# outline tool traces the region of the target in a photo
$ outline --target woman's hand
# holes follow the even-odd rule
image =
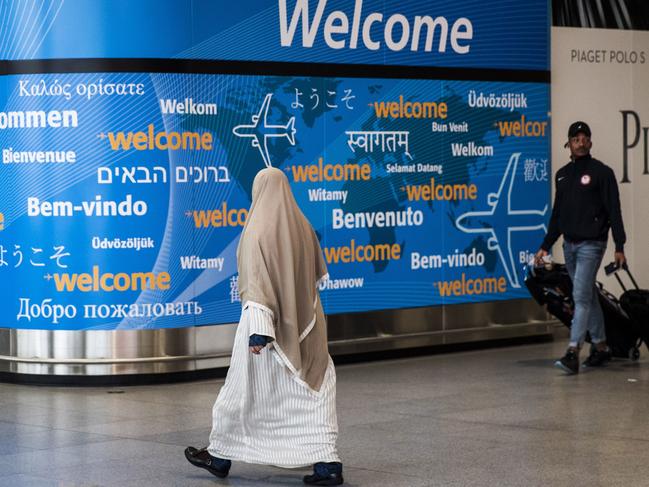
[[[249,337],[249,346],[250,352],[257,355],[261,353],[262,350],[270,340],[269,337],[262,335],[254,334]]]

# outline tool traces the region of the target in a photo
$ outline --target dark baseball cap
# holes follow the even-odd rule
[[[588,137],[592,136],[591,135],[591,131],[589,125],[582,121],[576,121],[569,126],[568,133],[568,137],[569,139],[576,136],[578,133],[582,133]],[[564,146],[565,147],[569,146],[567,141]]]

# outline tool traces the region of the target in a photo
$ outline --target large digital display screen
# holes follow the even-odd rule
[[[237,322],[241,307],[237,284],[236,247],[250,207],[252,182],[258,170],[271,166],[284,170],[297,201],[319,236],[331,278],[319,288],[326,313],[337,313],[527,298],[521,279],[523,266],[544,235],[550,205],[549,84],[543,76],[547,67],[547,2],[533,2],[524,9],[504,0],[487,8],[477,2],[257,1],[221,12],[214,2],[92,2],[56,1],[20,3],[2,23],[31,25],[4,38],[1,45],[0,106],[0,182],[0,280],[2,284],[1,327],[82,330],[165,328]],[[227,60],[273,62],[295,72],[290,75],[262,73],[252,62],[235,74],[217,72]],[[341,73],[299,74],[307,70],[285,61],[314,66],[320,61],[339,63]],[[427,79],[417,68],[451,66],[461,78]],[[408,66],[413,77],[380,76],[380,66]],[[103,38],[98,14],[125,21]],[[132,24],[148,11],[150,20],[138,30]],[[75,17],[86,18],[76,29],[65,29]],[[161,70],[143,69],[157,57]],[[367,67],[360,71],[342,68],[359,63]],[[202,64],[176,64],[178,60],[201,60]],[[507,23],[497,17],[509,11]]]
[[[528,0],[523,4],[517,0],[435,0],[249,0],[238,2],[206,0],[22,0],[13,2],[0,11],[4,35],[0,39],[0,59],[125,58],[168,58],[257,61],[453,67],[499,69],[549,70],[549,6],[547,0]]]
[[[549,202],[547,85],[531,83],[173,74],[95,73],[5,76],[3,81],[8,97],[0,114],[4,224],[0,244],[0,269],[4,284],[2,322],[23,327],[114,328],[185,326],[236,321],[240,308],[236,279],[236,245],[250,205],[252,180],[259,170],[270,165],[285,170],[297,201],[320,237],[331,278],[321,289],[326,312],[332,313],[525,297],[519,271],[544,234]]]

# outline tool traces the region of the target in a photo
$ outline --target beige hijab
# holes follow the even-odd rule
[[[287,177],[280,169],[267,168],[260,171],[254,179],[252,194],[252,203],[237,251],[237,259],[239,274],[239,292],[243,303],[250,301],[261,304],[273,311],[276,340],[273,345],[289,369],[312,389],[319,392],[329,361],[326,324],[317,289],[316,282],[328,274],[319,243],[314,231],[294,200]]]

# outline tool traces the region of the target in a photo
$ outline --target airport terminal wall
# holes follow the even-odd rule
[[[553,321],[529,297],[523,282],[526,264],[542,240],[550,214],[552,185],[549,8],[546,1],[519,2],[426,1],[258,0],[221,9],[213,2],[51,0],[19,2],[1,18],[9,33],[0,42],[0,143],[2,149],[0,212],[0,270],[3,290],[0,311],[0,369],[5,377],[106,377],[203,371],[227,366],[242,301],[238,293],[236,249],[251,201],[252,180],[260,169],[272,166],[284,170],[297,201],[319,237],[330,276],[319,288],[328,321],[331,354],[346,355],[551,334]]]
[[[649,260],[645,254],[649,245],[649,228],[645,222],[649,206],[649,100],[647,93],[649,78],[649,33],[645,30],[627,30],[612,24],[607,28],[584,28],[577,26],[554,26],[552,32],[552,108],[552,147],[553,173],[568,161],[568,152],[563,146],[568,125],[576,120],[587,120],[592,130],[592,156],[606,163],[614,170],[617,180],[627,240],[624,251],[632,271],[641,288],[649,289]],[[618,297],[622,290],[615,280],[606,276],[602,266],[597,278]],[[613,261],[615,246],[610,237],[603,264]],[[560,241],[553,250],[556,260],[564,261]],[[638,19],[643,29],[646,16]],[[632,285],[627,279],[626,286]],[[584,84],[583,79],[591,80]]]

